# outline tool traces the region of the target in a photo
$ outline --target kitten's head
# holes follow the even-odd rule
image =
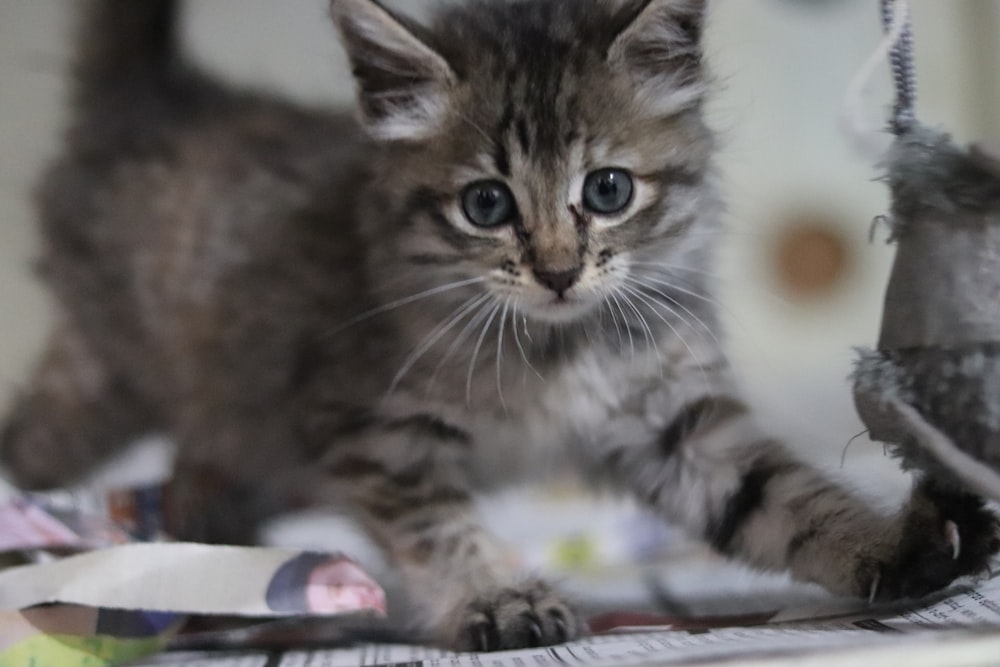
[[[702,119],[701,101],[707,87],[700,44],[706,0],[480,0],[446,8],[429,27],[394,14],[372,0],[333,0],[333,12],[345,42],[359,89],[359,116],[370,135],[387,149],[379,176],[386,214],[381,234],[396,257],[429,278],[424,283],[482,279],[476,286],[535,320],[570,323],[610,305],[617,294],[636,289],[642,270],[684,252],[690,228],[703,217],[714,217],[711,190],[707,185],[713,141]]]

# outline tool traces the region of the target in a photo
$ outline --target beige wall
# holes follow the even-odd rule
[[[732,239],[723,268],[729,334],[753,392],[778,429],[799,437],[828,460],[834,460],[849,437],[860,430],[851,408],[845,380],[852,360],[851,346],[875,340],[882,290],[890,254],[883,245],[867,246],[868,221],[885,209],[885,196],[869,160],[853,154],[839,127],[840,102],[850,77],[872,49],[878,37],[876,0],[847,0],[815,4],[822,9],[807,10],[793,0],[717,0],[710,47],[721,86],[712,114],[725,139],[724,164],[730,190]],[[47,311],[44,297],[28,273],[35,240],[28,200],[29,187],[45,156],[55,151],[61,118],[62,68],[68,49],[66,32],[75,0],[0,0],[0,407],[26,373],[44,335]],[[190,51],[230,80],[284,92],[311,103],[344,102],[352,90],[325,14],[325,0],[191,0],[186,22]],[[951,127],[962,138],[983,136],[1000,139],[1000,94],[996,73],[1000,67],[1000,0],[914,0],[918,31],[922,118]],[[787,213],[800,207],[823,209],[840,228],[853,253],[854,265],[837,290],[827,296],[782,304],[775,295],[771,244]],[[889,94],[884,73],[870,98],[870,112],[876,119]],[[415,0],[397,0],[401,6],[424,6]]]
[[[0,0],[0,406],[4,404],[30,366],[44,332],[47,314],[45,296],[30,276],[29,261],[35,246],[35,233],[31,223],[30,188],[45,156],[52,154],[58,144],[58,130],[63,114],[61,102],[63,65],[67,48],[64,34],[68,3],[64,0]]]

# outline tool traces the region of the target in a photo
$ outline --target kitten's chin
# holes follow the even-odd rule
[[[532,319],[551,324],[566,324],[577,321],[592,313],[597,304],[591,301],[576,298],[564,299],[554,299],[528,306],[521,305],[524,312]]]

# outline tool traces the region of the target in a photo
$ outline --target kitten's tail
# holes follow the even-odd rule
[[[181,67],[177,46],[177,28],[180,0],[87,0],[80,3],[80,19],[76,59],[73,68],[76,101],[84,106],[118,92],[167,87],[175,80]]]

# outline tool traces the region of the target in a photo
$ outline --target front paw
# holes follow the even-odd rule
[[[497,588],[482,592],[460,606],[452,617],[450,624],[453,635],[447,643],[457,651],[486,651],[509,650],[552,645],[566,642],[581,636],[584,626],[574,609],[568,604],[544,582],[535,580],[513,587]]]
[[[863,566],[859,572],[859,587],[862,595],[867,595],[870,601],[887,601],[904,598],[918,598],[946,587],[956,579],[988,573],[990,560],[1000,549],[1000,534],[997,516],[987,509],[983,500],[967,493],[942,489],[925,481],[915,492],[902,524],[902,536],[891,558]]]

